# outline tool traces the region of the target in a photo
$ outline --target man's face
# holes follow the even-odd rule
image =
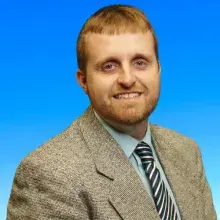
[[[154,41],[151,33],[149,31],[145,34],[138,33],[134,34],[109,35],[99,34],[88,34],[86,37],[87,56],[86,77],[84,77],[82,73],[78,73],[77,77],[79,82],[89,96],[92,106],[100,116],[110,122],[124,124],[128,125],[137,124],[141,122],[147,118],[155,108],[158,101],[160,90],[160,69],[156,57],[154,49]]]

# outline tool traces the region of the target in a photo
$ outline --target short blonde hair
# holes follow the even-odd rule
[[[159,59],[158,50],[158,44],[156,36],[151,24],[150,23],[143,11],[132,6],[117,4],[116,5],[112,5],[104,7],[100,9],[91,16],[84,24],[79,34],[77,41],[77,59],[78,67],[84,72],[86,72],[87,55],[86,51],[85,36],[90,33],[103,34],[108,34],[110,35],[126,33],[138,33],[140,32],[144,34],[148,31],[152,33],[154,40],[154,44],[155,52],[157,60]]]

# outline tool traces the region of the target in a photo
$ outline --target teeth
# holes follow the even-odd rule
[[[125,98],[133,98],[139,96],[139,93],[130,93],[128,94],[122,94],[116,95],[117,100],[118,99]]]

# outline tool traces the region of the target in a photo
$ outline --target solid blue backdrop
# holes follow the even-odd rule
[[[76,62],[75,44],[80,28],[88,17],[100,7],[114,3],[131,4],[143,9],[153,25],[159,40],[160,61],[162,66],[162,86],[161,97],[157,108],[151,117],[151,122],[173,129],[194,139],[199,145],[201,149],[205,168],[212,191],[217,213],[220,215],[220,174],[219,170],[220,164],[219,157],[220,153],[219,142],[220,131],[219,127],[220,121],[220,69],[219,65],[220,37],[219,23],[220,19],[220,2],[216,0],[205,1],[201,0],[169,1],[156,0],[152,1],[114,1],[110,0],[94,1],[83,1],[79,2],[46,0],[30,1],[2,0],[0,8],[0,126],[0,170],[1,174],[0,191],[0,219],[6,219],[6,209],[16,168],[22,159],[41,144],[67,127],[74,119],[80,115],[89,104],[89,100],[75,80]]]

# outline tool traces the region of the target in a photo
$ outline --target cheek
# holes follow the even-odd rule
[[[146,76],[141,79],[141,81],[146,88],[147,88],[150,93],[154,93],[154,92],[158,91],[158,90],[160,86],[160,79],[159,74],[150,74]]]
[[[152,99],[154,99],[158,97],[160,92],[160,85],[159,81],[153,81],[153,83],[152,81],[150,85],[149,83],[149,93]]]
[[[94,78],[94,79],[90,81],[88,88],[89,92],[89,96],[95,98],[98,103],[100,101],[108,98],[110,93],[109,86],[101,80],[97,79]]]

